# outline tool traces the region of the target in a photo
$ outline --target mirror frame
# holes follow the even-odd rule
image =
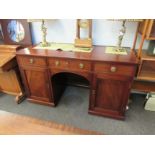
[[[32,42],[30,29],[30,25],[27,21],[27,19],[0,19],[0,23],[1,23],[2,30],[4,37],[4,44],[19,45],[28,46],[32,45]],[[10,37],[8,31],[8,25],[12,20],[16,20],[21,23],[24,29],[25,33],[24,39],[18,42],[13,41]]]

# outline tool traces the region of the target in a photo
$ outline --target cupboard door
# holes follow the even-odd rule
[[[94,78],[94,83],[92,97],[93,101],[91,106],[90,107],[90,111],[95,114],[95,113],[100,115],[113,117],[114,118],[124,118],[124,114],[128,100],[130,89],[131,82],[131,78],[126,76],[122,76],[114,75],[116,76],[105,74],[97,74]]]
[[[29,98],[32,99],[43,101],[49,102],[51,98],[49,91],[50,92],[49,88],[50,90],[49,83],[50,83],[48,79],[48,73],[47,69],[37,68],[24,68],[26,67],[22,68],[22,75],[24,80],[25,86],[27,90],[26,89]]]

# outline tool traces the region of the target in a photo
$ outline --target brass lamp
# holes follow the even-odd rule
[[[120,30],[118,38],[117,47],[115,49],[116,51],[123,52],[125,49],[121,47],[123,38],[126,32],[126,25],[125,27],[126,20],[123,20],[122,24],[122,28]]]
[[[41,45],[44,47],[48,46],[49,44],[46,39],[47,32],[47,28],[45,26],[45,20],[42,20],[41,30],[42,32],[42,41]]]
[[[28,22],[41,22],[41,26],[42,36],[42,40],[41,45],[42,47],[46,47],[50,45],[49,44],[46,39],[47,33],[47,28],[45,26],[45,21],[48,19],[28,19]]]
[[[106,52],[106,53],[121,54],[126,54],[127,50],[126,49],[122,47],[122,43],[124,36],[126,32],[126,26],[125,25],[127,21],[135,22],[139,22],[143,20],[140,19],[118,19],[114,21],[122,21],[122,26],[119,32],[118,40],[117,43],[116,47],[107,47]]]

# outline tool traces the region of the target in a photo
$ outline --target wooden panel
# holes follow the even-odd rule
[[[141,61],[141,66],[139,70],[139,72],[137,76],[138,79],[153,80],[155,80],[155,61],[154,61],[145,60]]]
[[[27,56],[19,56],[17,58],[19,63],[21,64],[19,65],[26,66],[28,65],[29,66],[34,66],[45,67],[46,65],[46,59],[44,58],[39,57]]]
[[[137,91],[148,93],[149,92],[155,92],[155,81],[148,81],[138,80],[134,80],[133,85],[132,83],[132,88],[130,89]]]
[[[14,70],[10,70],[12,71],[0,73],[0,91],[5,92],[11,94],[17,95],[21,92],[21,88],[20,88],[18,79],[16,74]]]
[[[152,29],[151,30],[150,37],[153,37],[155,40],[155,22],[153,21]]]
[[[107,63],[95,63],[94,67],[94,71],[97,72],[104,73],[108,73],[122,75],[132,76],[134,74],[135,68],[134,66],[121,65],[117,64]],[[115,68],[115,70],[112,69]]]
[[[6,45],[0,45],[0,52],[3,53],[8,54],[12,54],[10,53],[14,54],[17,52],[15,51],[22,48],[18,45],[8,45],[4,44]]]
[[[11,69],[15,67],[16,65],[17,67],[17,63],[15,59],[15,54],[17,49],[21,47],[18,46],[16,45],[0,45],[0,67],[2,71],[6,71]]]
[[[146,33],[146,39],[147,39],[151,38],[151,34],[152,28],[154,21],[153,19],[150,19],[148,22]]]
[[[16,99],[15,99],[17,103],[19,103],[23,100],[24,96],[24,90],[23,92],[20,76],[20,74],[18,74],[17,62],[15,56],[16,50],[20,49],[21,47],[18,45],[0,45],[0,91],[9,94],[16,95]]]
[[[96,92],[97,90],[96,102],[96,106],[99,107],[107,109],[118,110],[122,111],[121,106],[122,104],[124,99],[123,98],[124,95],[122,94],[126,94],[128,92],[129,88],[128,84],[127,79],[123,77],[119,78],[115,78],[115,79],[109,76],[109,78],[104,76],[105,75],[98,75],[97,78],[97,82],[96,87],[97,85]]]
[[[122,95],[124,90],[123,87],[124,89],[124,83],[120,81],[116,81],[109,79],[111,80],[98,80],[97,93],[96,99],[96,103],[95,106],[100,108],[116,110],[120,110],[121,106],[120,104],[122,99]]]
[[[17,68],[17,64],[16,60],[15,55],[6,56],[4,55],[3,54],[2,58],[0,53],[0,59],[1,59],[0,62],[0,67],[1,73],[7,71],[8,71],[15,68],[16,66]]]
[[[144,30],[144,26],[146,21],[145,19],[142,23],[141,21],[138,28],[138,32],[141,34],[142,34]]]
[[[155,61],[155,56],[149,55],[147,52],[147,50],[143,50],[141,58],[141,60],[144,60]]]
[[[14,54],[10,54],[0,53],[0,68],[1,68],[7,63],[15,57],[15,55]]]
[[[84,72],[80,71],[82,72],[78,71],[67,70],[61,69],[54,69],[56,68],[50,70],[52,75],[52,76],[58,73],[67,73],[65,74],[69,73],[72,74],[72,73],[76,75],[78,75],[85,78],[89,81],[91,82],[91,74],[88,72]]]
[[[98,114],[103,116],[107,116],[119,119],[123,119],[129,94],[130,89],[130,85],[131,79],[126,77],[127,76],[119,76],[115,75],[115,76],[103,74],[97,74],[94,80],[96,81],[94,86],[93,88],[95,92],[94,95],[95,95],[94,99],[94,103],[90,106],[89,112],[93,114]]]
[[[155,33],[154,28],[154,20],[152,19],[147,19],[142,22],[140,22],[139,29],[138,30],[140,34],[144,34],[146,40],[147,39],[152,39],[154,36],[155,38],[154,31]],[[146,30],[145,28],[146,25]]]
[[[47,71],[46,69],[27,68],[27,67],[22,69],[22,74],[24,77],[25,86],[27,87],[28,97],[31,97],[29,98],[43,101],[48,101],[46,102],[50,101],[50,96],[48,95],[50,95],[48,76]]]

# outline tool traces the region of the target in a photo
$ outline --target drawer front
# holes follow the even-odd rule
[[[70,67],[69,62],[68,60],[64,60],[53,58],[49,58],[51,59],[48,59],[49,66],[53,68],[64,69],[69,69],[69,65]]]
[[[103,73],[108,73],[122,75],[132,76],[133,75],[135,70],[134,66],[131,66],[118,64],[102,63],[96,63],[94,67],[94,71],[96,72]]]
[[[91,63],[86,61],[75,60],[59,59],[54,58],[50,58],[48,61],[49,65],[51,68],[66,69],[76,71],[90,71],[91,69]]]
[[[77,60],[75,61],[71,60],[73,61],[70,61],[70,63],[71,69],[83,71],[91,71],[91,63],[90,62]]]
[[[21,64],[19,65],[26,66],[30,66],[28,65],[32,66],[45,67],[46,65],[46,59],[45,58],[35,57],[31,56],[33,57],[29,56],[18,56],[17,58],[19,63]]]

